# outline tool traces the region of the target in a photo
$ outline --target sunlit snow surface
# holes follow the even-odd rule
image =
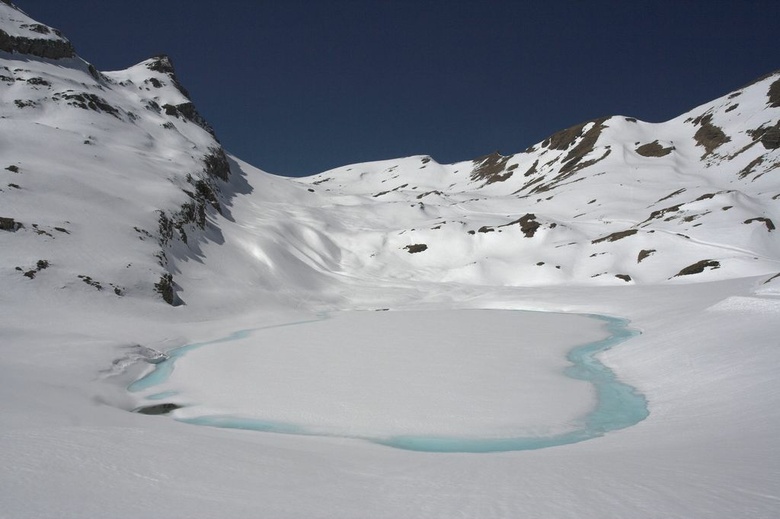
[[[0,215],[7,230],[0,231],[0,517],[238,517],[379,519],[416,518],[776,518],[780,509],[780,347],[780,241],[774,225],[780,223],[779,149],[774,147],[780,108],[769,96],[780,75],[770,76],[660,124],[610,117],[598,138],[531,146],[527,153],[491,159],[505,165],[492,177],[473,177],[476,162],[445,165],[423,156],[347,166],[307,179],[277,178],[232,157],[229,182],[215,181],[222,213],[208,206],[204,228],[186,224],[161,245],[160,214],[174,215],[188,201],[209,149],[219,144],[204,128],[171,109],[187,100],[172,77],[150,61],[120,72],[94,75],[80,58],[56,61],[0,52]],[[607,370],[590,381],[573,378],[571,348],[605,338],[604,322],[584,315],[622,316],[643,333],[594,356]],[[585,429],[607,434],[553,448],[476,454],[411,451],[452,442],[564,437]],[[128,393],[126,386],[143,375],[146,351],[170,352],[196,343],[155,386]],[[610,388],[646,398],[647,418],[623,416],[615,428]],[[265,421],[266,432],[195,426],[179,421],[218,415]],[[35,36],[24,17],[0,1],[0,22],[10,35]],[[182,307],[163,303],[153,288],[164,272],[171,272]],[[181,404],[169,417],[131,413],[142,405]],[[676,275],[701,260],[718,261],[696,274]],[[539,226],[530,237],[518,221],[532,214]],[[645,156],[638,150],[654,142],[669,154]],[[93,109],[74,98],[103,99]],[[407,449],[377,444],[392,438]]]

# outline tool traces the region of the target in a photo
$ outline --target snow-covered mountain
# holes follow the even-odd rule
[[[242,244],[227,242],[222,246],[244,259],[243,280],[274,288],[285,276],[300,278],[296,263],[303,263],[315,278],[323,275],[517,286],[691,282],[780,272],[780,245],[774,225],[780,221],[780,190],[772,172],[780,165],[780,75],[775,73],[665,123],[653,124],[618,115],[569,127],[513,156],[493,154],[463,163],[442,166],[427,156],[345,166],[300,181],[258,174],[252,180],[259,212],[249,218],[258,225],[249,254]],[[3,26],[2,123],[6,137],[3,153],[2,212],[8,264],[41,286],[86,290],[102,287],[118,295],[152,292],[154,286],[168,302],[179,303],[175,282],[186,292],[198,281],[171,276],[181,268],[177,263],[202,256],[202,241],[215,240],[230,216],[221,214],[239,187],[230,184],[230,165],[210,126],[198,113],[167,57],[152,58],[124,71],[100,73],[76,55],[69,42],[54,29],[35,22],[9,4],[0,5]],[[263,204],[286,205],[269,218]],[[265,184],[279,185],[270,196]]]
[[[53,289],[104,290],[118,296],[156,289],[168,301],[175,303],[168,256],[185,247],[188,254],[197,254],[198,241],[205,232],[208,212],[221,213],[225,197],[220,188],[229,178],[228,160],[211,127],[198,113],[183,86],[178,82],[171,61],[165,56],[154,57],[124,71],[101,73],[74,53],[71,44],[56,30],[34,21],[8,3],[0,4],[0,44],[4,52],[0,72],[0,114],[3,133],[1,207],[3,232],[5,265],[16,269],[19,276]]]
[[[0,517],[182,517],[698,517],[775,516],[780,495],[776,432],[780,424],[776,337],[780,287],[780,71],[661,124],[617,116],[581,123],[511,156],[494,154],[447,166],[422,156],[344,166],[305,179],[274,176],[227,154],[163,55],[121,71],[98,72],[58,30],[31,19],[7,0],[0,5],[0,463]],[[632,425],[603,429],[605,391],[571,368],[573,346],[605,336],[604,323],[589,314],[626,317],[641,335],[590,358],[640,404]],[[393,449],[389,436],[458,434],[476,442],[529,433],[540,439],[577,437],[540,450],[447,455]],[[213,425],[226,417],[267,434],[190,426],[176,420]]]
[[[352,252],[346,261],[354,271],[394,277],[505,285],[661,283],[711,280],[777,272],[780,247],[775,228],[780,216],[780,190],[774,170],[780,167],[780,74],[775,73],[667,122],[656,125],[618,116],[586,122],[562,131],[511,157],[492,154],[463,164],[439,165],[428,156],[354,165],[329,171],[305,180],[321,196],[331,200],[329,210],[355,215],[361,207],[372,216],[329,233],[340,249]]]

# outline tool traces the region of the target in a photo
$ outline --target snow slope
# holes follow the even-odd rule
[[[65,37],[0,1],[0,417],[0,517],[647,517],[776,517],[780,508],[780,387],[777,382],[780,250],[776,236],[780,198],[780,76],[776,73],[660,125],[617,116],[571,127],[517,154],[442,166],[426,156],[346,166],[301,180],[273,176],[226,154],[164,57],[153,58],[123,71],[100,73],[75,54]],[[567,430],[593,408],[599,397],[592,385],[566,376],[567,350],[606,334],[599,322],[573,313],[626,317],[643,334],[599,355],[599,360],[646,399],[649,416],[636,425],[581,442],[536,450],[476,454],[412,452],[362,440],[366,435],[453,434],[480,438]],[[176,420],[233,413],[284,424],[277,433],[195,426]],[[126,387],[154,369],[160,353],[204,342],[181,358],[165,384],[133,392]],[[163,403],[182,406],[163,417],[130,411]],[[285,434],[299,425],[316,428],[314,435]]]

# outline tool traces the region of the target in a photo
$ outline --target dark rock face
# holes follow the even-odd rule
[[[582,137],[584,128],[589,123],[595,121],[587,121],[571,127],[557,132],[543,141],[541,146],[550,149],[565,150],[575,142],[577,138]]]
[[[169,76],[173,82],[174,86],[186,97],[190,100],[190,94],[181,84],[178,80],[172,61],[167,55],[159,55],[152,58],[146,65],[148,69],[156,72],[163,73]]]
[[[780,120],[776,125],[767,129],[763,134],[760,139],[763,146],[767,149],[776,149],[780,148]]]
[[[410,254],[423,252],[423,251],[427,250],[428,246],[425,244],[411,244],[413,245],[408,245],[403,248],[408,251]]]
[[[521,190],[536,184],[528,193],[541,193],[547,191],[568,180],[579,171],[595,164],[609,156],[611,152],[610,146],[605,146],[601,156],[586,160],[582,159],[595,150],[597,142],[603,130],[607,127],[606,123],[610,118],[601,118],[585,122],[554,134],[542,142],[542,147],[552,150],[569,151],[561,160],[561,166],[558,174],[550,180],[540,177],[526,184]],[[529,170],[526,175],[530,175],[534,172]]]
[[[19,228],[21,224],[17,223],[13,218],[4,217],[0,217],[0,230],[7,231],[15,231]]]
[[[56,101],[64,100],[68,105],[80,108],[86,110],[90,110],[101,113],[106,113],[118,118],[120,118],[119,112],[116,108],[112,106],[104,99],[94,94],[83,92],[66,91],[68,92],[56,93],[51,98]]]
[[[165,302],[173,306],[177,306],[173,280],[171,273],[164,273],[161,277],[159,282],[155,284],[155,289],[161,296]]]
[[[771,219],[764,217],[755,217],[757,218],[752,218],[744,221],[744,224],[750,224],[753,222],[759,222],[764,224],[769,232],[774,231],[776,227]]]
[[[499,227],[506,227],[517,224],[519,225],[521,230],[526,238],[532,238],[541,226],[541,223],[536,220],[536,215],[532,213],[527,213],[520,218],[509,223]]]
[[[696,263],[684,268],[677,274],[673,277],[678,277],[687,275],[691,275],[701,273],[707,268],[714,269],[720,268],[720,263],[717,261],[708,259],[706,260],[702,260]]]
[[[613,242],[635,234],[639,231],[636,229],[628,229],[628,230],[616,232],[598,239],[593,240],[592,243],[596,244],[604,242]]]
[[[190,102],[187,102],[176,105],[166,104],[161,107],[165,110],[166,115],[184,119],[196,124],[211,134],[216,140],[216,136],[214,131],[210,124],[198,112],[194,104]]]
[[[182,407],[181,405],[170,403],[163,403],[149,406],[141,407],[133,411],[140,414],[151,415],[164,415],[168,414],[173,411]]]
[[[654,249],[644,249],[639,252],[637,259],[637,263],[640,263],[645,259],[657,251]]]
[[[10,36],[4,31],[0,29],[0,50],[11,53],[26,54],[48,59],[53,59],[72,58],[76,56],[75,50],[71,43],[65,40],[35,39],[22,37]],[[42,27],[48,30],[45,26],[40,26]]]
[[[768,93],[769,98],[768,102],[771,107],[780,107],[780,79],[776,79],[770,86]]]
[[[640,155],[646,157],[662,157],[668,155],[674,149],[671,147],[663,147],[656,139],[656,141],[642,145],[636,148],[636,152]]]
[[[506,169],[506,165],[511,156],[502,156],[497,151],[492,154],[487,155],[474,160],[474,168],[470,177],[474,181],[484,180],[486,184],[505,181],[512,176],[513,172]]]
[[[224,181],[227,181],[230,175],[230,166],[226,155],[224,151],[221,147],[217,148],[210,148],[208,155],[207,153],[204,157],[205,171],[208,176],[218,178]]]
[[[692,122],[696,125],[701,125],[693,137],[697,141],[697,145],[704,147],[706,151],[703,157],[713,153],[716,148],[731,140],[723,131],[723,130],[711,122],[712,118],[711,113],[697,118]]]
[[[166,104],[162,107],[165,111],[167,115],[181,118],[194,123],[201,127],[208,132],[216,139],[216,135],[212,127],[198,111],[192,102],[187,102],[176,105]],[[165,74],[170,78],[174,86],[188,99],[190,99],[190,95],[177,78],[173,64],[170,58],[165,55],[160,55],[153,58],[146,63],[146,66],[149,70]],[[150,81],[157,89],[162,84],[155,78],[151,78]]]

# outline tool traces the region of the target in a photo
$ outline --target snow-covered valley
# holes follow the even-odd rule
[[[775,517],[780,511],[780,385],[775,374],[780,363],[780,244],[774,224],[780,221],[780,74],[775,73],[664,123],[653,124],[619,116],[579,124],[511,156],[492,155],[448,166],[426,156],[351,165],[299,180],[270,175],[227,153],[195,108],[167,57],[151,58],[125,71],[100,73],[78,56],[64,37],[3,1],[0,5],[0,395],[0,517],[640,517]],[[496,452],[428,452],[394,447],[392,438],[464,439],[472,441],[554,437],[576,431],[609,399],[594,382],[572,377],[572,349],[610,335],[594,314],[622,318],[639,334],[596,355],[597,362],[641,399],[643,414],[629,426],[608,428],[581,441]],[[227,417],[234,421],[229,428],[189,424]],[[154,385],[132,386],[146,374],[166,372]],[[262,426],[235,429],[237,417]],[[161,416],[132,412],[156,407]]]

